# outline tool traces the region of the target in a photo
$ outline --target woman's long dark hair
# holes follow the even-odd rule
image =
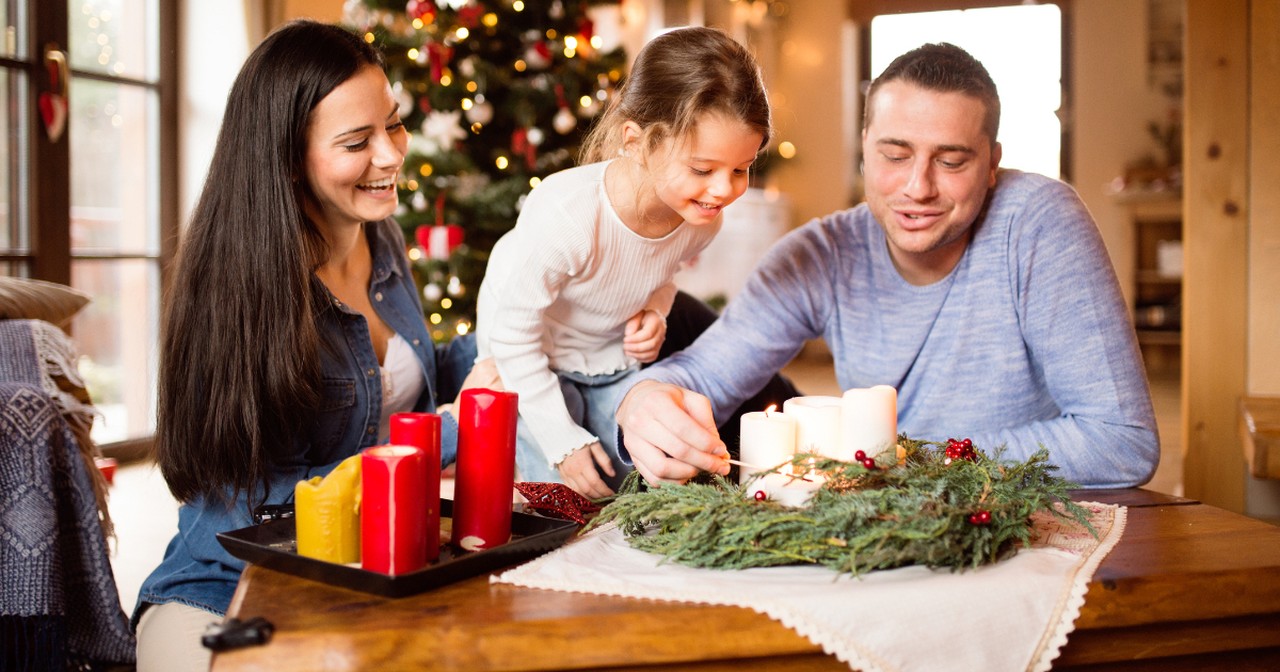
[[[251,500],[264,496],[271,467],[304,435],[321,399],[320,335],[315,314],[325,306],[323,290],[312,272],[327,258],[327,248],[319,231],[304,214],[306,134],[311,111],[329,93],[367,64],[382,66],[381,55],[359,37],[337,26],[298,20],[275,30],[252,51],[234,82],[204,187],[181,243],[174,279],[167,295],[161,339],[155,457],[173,495],[183,502],[201,497],[223,499],[248,491]]]

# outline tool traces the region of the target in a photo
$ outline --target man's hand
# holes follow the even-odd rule
[[[727,448],[718,436],[709,400],[697,393],[669,384],[652,381],[644,381],[631,388],[620,405],[616,417],[635,467],[649,483],[669,482],[682,483],[702,471],[725,474],[729,471]]]
[[[597,473],[596,465],[610,477],[616,475],[610,457],[598,441],[573,452],[557,465],[563,482],[577,492],[591,499],[597,499],[614,494],[612,490]]]
[[[624,353],[639,362],[644,363],[656,361],[666,334],[666,322],[664,317],[656,311],[651,309],[645,309],[630,318],[625,325],[623,345]]]

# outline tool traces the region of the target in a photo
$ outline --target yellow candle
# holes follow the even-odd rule
[[[763,469],[768,469],[791,460],[794,455],[796,446],[796,423],[794,419],[771,408],[762,412],[751,412],[743,414],[740,421],[740,461],[749,465]],[[740,467],[740,483],[745,483],[757,470],[750,467]]]
[[[295,489],[295,513],[297,548],[299,555],[342,564],[357,563],[360,559],[360,524],[359,509],[361,474],[360,469],[360,454],[345,459],[327,476],[297,482]]]
[[[841,412],[842,398],[834,396],[803,396],[790,398],[783,405],[783,410],[786,415],[795,419],[797,424],[796,453],[814,453],[836,459],[851,460],[852,456],[845,456],[841,439]]]

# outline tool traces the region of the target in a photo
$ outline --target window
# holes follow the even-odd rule
[[[99,444],[145,437],[154,429],[154,378],[162,269],[176,232],[175,125],[173,82],[176,26],[174,4],[157,0],[70,0],[65,4],[43,0],[0,0],[0,19],[6,28],[0,80],[9,102],[0,114],[4,134],[0,181],[0,273],[69,284],[93,296],[70,328],[82,355],[80,368],[100,417],[95,421],[93,437]]]
[[[1062,126],[1058,113],[1063,101],[1062,10],[1055,4],[1044,4],[905,14],[885,14],[872,19],[870,31],[870,74],[873,79],[897,56],[926,42],[950,42],[967,50],[988,69],[997,87],[1001,101],[1001,125],[998,138],[1003,148],[1001,166],[1035,172],[1054,177],[1064,177]]]

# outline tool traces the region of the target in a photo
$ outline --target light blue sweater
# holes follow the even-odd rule
[[[1043,445],[1063,477],[1088,487],[1128,487],[1148,481],[1159,460],[1159,445],[1150,395],[1132,324],[1102,240],[1088,211],[1070,186],[1042,176],[1005,169],[975,229],[973,241],[951,275],[923,288],[908,284],[894,268],[881,227],[865,204],[811,222],[787,235],[773,247],[720,318],[693,346],[646,370],[642,376],[676,384],[708,395],[720,422],[796,355],[807,340],[822,336],[833,353],[837,380],[842,390],[888,383],[899,391],[898,431],[914,439],[969,438],[988,453],[1005,444],[1007,458],[1022,460]]]

